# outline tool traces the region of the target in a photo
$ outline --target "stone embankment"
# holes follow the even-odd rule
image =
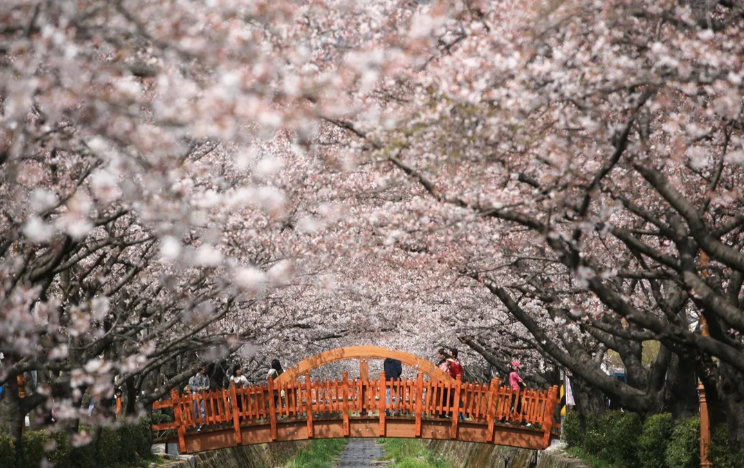
[[[449,462],[453,468],[589,468],[580,461],[569,457],[554,448],[543,451],[535,451],[510,447],[453,441],[435,440],[428,440],[423,442],[427,448]],[[292,458],[307,442],[280,442],[269,444],[235,447],[196,454],[188,459],[173,461],[166,468],[269,468],[281,466]],[[345,453],[340,462],[344,466],[355,467],[377,465],[374,461],[365,458],[376,459],[382,455],[382,449],[372,440],[358,441],[352,440],[350,450]]]
[[[168,468],[269,468],[281,466],[288,461],[309,442],[279,442],[268,444],[254,445],[235,447],[200,453],[174,461],[164,466]]]
[[[536,451],[518,448],[463,442],[440,440],[427,440],[424,445],[433,452],[448,461],[453,468],[590,468],[581,461],[568,457],[554,447],[548,449],[544,451]]]

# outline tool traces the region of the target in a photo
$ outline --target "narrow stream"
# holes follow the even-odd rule
[[[336,466],[339,468],[360,468],[379,467],[379,463],[374,463],[384,456],[384,452],[382,446],[377,443],[376,439],[349,439],[348,443],[341,455],[340,460]]]

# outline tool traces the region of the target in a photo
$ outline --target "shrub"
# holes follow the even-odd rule
[[[132,426],[137,429],[134,433],[135,440],[134,444],[136,452],[140,455],[141,458],[149,458],[151,455],[152,437],[152,432],[151,428],[152,424],[158,424],[154,420],[148,417],[143,417],[137,424]],[[168,422],[169,420],[163,421],[164,422]]]
[[[31,431],[26,433],[22,436],[21,449],[18,455],[18,466],[24,468],[39,467],[45,458],[45,448],[51,439],[48,433],[41,431]]]
[[[121,441],[118,431],[112,426],[105,426],[101,428],[99,438],[95,441],[96,453],[96,461],[99,466],[106,467],[113,465],[119,462],[119,448]]]
[[[585,422],[585,429],[584,438],[582,444],[582,448],[588,452],[589,454],[596,455],[600,454],[606,442],[605,437],[605,433],[601,428],[599,424],[599,418],[595,415],[587,415]]]
[[[638,449],[638,457],[641,463],[644,468],[666,468],[665,452],[674,428],[674,423],[672,415],[667,413],[650,416],[644,424],[642,433],[639,440]]]
[[[729,445],[728,438],[729,434],[728,425],[722,424],[717,427],[712,435],[711,442],[708,453],[708,458],[711,463],[713,468],[737,468],[744,467],[744,448],[732,451]]]
[[[677,421],[672,436],[665,453],[665,457],[667,466],[677,468],[697,468],[700,463],[699,449],[700,439],[699,429],[700,425],[700,420],[698,416]]]
[[[642,423],[639,415],[634,413],[615,411],[607,411],[600,416],[599,425],[600,440],[602,444],[600,450],[594,453],[609,461],[625,467],[633,467],[638,465],[638,443],[642,430]]]
[[[618,411],[606,411],[598,417],[594,415],[588,415],[585,422],[585,432],[581,431],[578,415],[570,412],[564,420],[563,433],[564,439],[569,446],[582,449],[588,454],[625,467],[633,467],[638,465],[638,443],[643,427],[640,417],[634,413],[626,413]]]
[[[162,424],[167,423],[172,421],[171,415],[162,412],[158,412],[142,418],[141,422],[148,422],[148,427],[152,425],[158,424]]]
[[[95,441],[93,441],[81,446],[72,448],[70,456],[70,462],[72,467],[77,468],[97,468],[100,466],[96,460],[96,445]],[[88,432],[92,432],[92,428],[87,428]]]
[[[13,440],[10,436],[0,435],[0,466],[5,467],[14,466],[15,462],[15,450]]]
[[[47,457],[50,462],[52,462],[55,468],[78,468],[71,461],[71,453],[72,449],[68,433],[64,431],[59,431],[54,433],[49,434],[50,439],[54,440],[55,444],[54,450],[47,453]]]
[[[12,440],[9,436],[0,436],[0,467],[38,468],[45,458],[57,468],[106,468],[131,464],[137,461],[137,454],[141,457],[149,457],[151,443],[150,418],[142,418],[137,424],[123,424],[119,426],[108,426],[101,428],[99,438],[81,447],[73,447],[68,433],[64,431],[49,433],[42,431],[30,431],[23,435],[22,446],[17,458]],[[96,429],[81,425],[79,430],[94,433]]]
[[[121,463],[129,463],[133,461],[138,457],[135,454],[138,449],[137,439],[138,435],[138,426],[131,424],[122,424],[115,430],[120,441],[118,448],[117,461]]]
[[[562,426],[562,440],[570,447],[581,447],[583,442],[583,435],[580,426],[578,413],[574,411],[566,413]]]

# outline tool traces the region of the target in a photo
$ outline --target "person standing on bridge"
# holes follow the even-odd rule
[[[440,370],[446,374],[451,376],[450,363],[450,356],[444,348],[440,348],[438,352],[439,357],[439,361],[437,366]],[[447,388],[442,388],[441,393],[441,406],[446,407],[449,402],[449,392]],[[449,417],[446,411],[444,411],[444,417]]]
[[[514,359],[510,364],[511,370],[509,374],[509,385],[512,390],[517,392],[526,387],[526,385],[521,377],[519,376],[518,371],[520,367],[520,363]],[[521,403],[522,397],[515,393],[512,396],[511,410],[513,413],[516,405],[516,413],[518,416],[521,412]]]
[[[402,363],[398,359],[386,358],[384,362],[384,371],[386,378],[386,382],[391,381],[399,381],[402,373]],[[391,407],[391,386],[386,385],[386,408]],[[397,395],[397,391],[393,398],[393,401],[398,401]],[[385,411],[386,415],[391,414],[387,408]]]
[[[275,379],[282,375],[284,371],[278,359],[273,359],[271,363],[271,367],[268,372],[267,377],[267,381],[269,377],[270,378]],[[282,397],[282,403],[285,396],[285,391],[281,389],[281,395],[278,394],[275,393],[274,398],[275,408],[279,408],[279,400],[280,396]]]
[[[270,377],[274,379],[278,378],[284,372],[279,360],[277,359],[273,359],[271,363],[271,366],[269,370],[267,376],[267,380],[269,376]]]
[[[230,379],[230,383],[236,387],[236,390],[244,387],[248,385],[249,383],[246,377],[242,375],[242,370],[240,365],[236,365],[233,371],[233,375]],[[237,401],[237,405],[239,412],[242,412],[242,399],[240,395],[236,397]]]
[[[454,348],[450,348],[451,354],[447,361],[449,368],[449,372],[451,377],[456,380],[459,376],[461,378],[461,382],[464,382],[464,368],[458,358],[458,351]],[[451,408],[454,408],[454,401],[455,395],[453,391],[450,395],[449,403]],[[460,411],[458,417],[460,420],[464,420],[464,415]],[[458,404],[460,408],[464,407],[461,400]]]
[[[197,398],[197,392],[200,392],[208,390],[210,386],[209,378],[206,374],[206,367],[201,367],[197,373],[189,381],[188,385],[193,397]],[[204,420],[206,415],[204,401],[203,399],[199,402],[198,409],[196,400],[193,403],[194,416],[198,421],[200,412],[201,420]],[[200,431],[202,426],[201,424],[197,424],[197,431]]]

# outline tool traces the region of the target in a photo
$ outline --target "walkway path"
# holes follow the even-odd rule
[[[380,467],[379,459],[385,455],[381,444],[377,443],[376,439],[349,439],[348,443],[343,452],[340,460],[337,465],[338,468],[361,468]]]

